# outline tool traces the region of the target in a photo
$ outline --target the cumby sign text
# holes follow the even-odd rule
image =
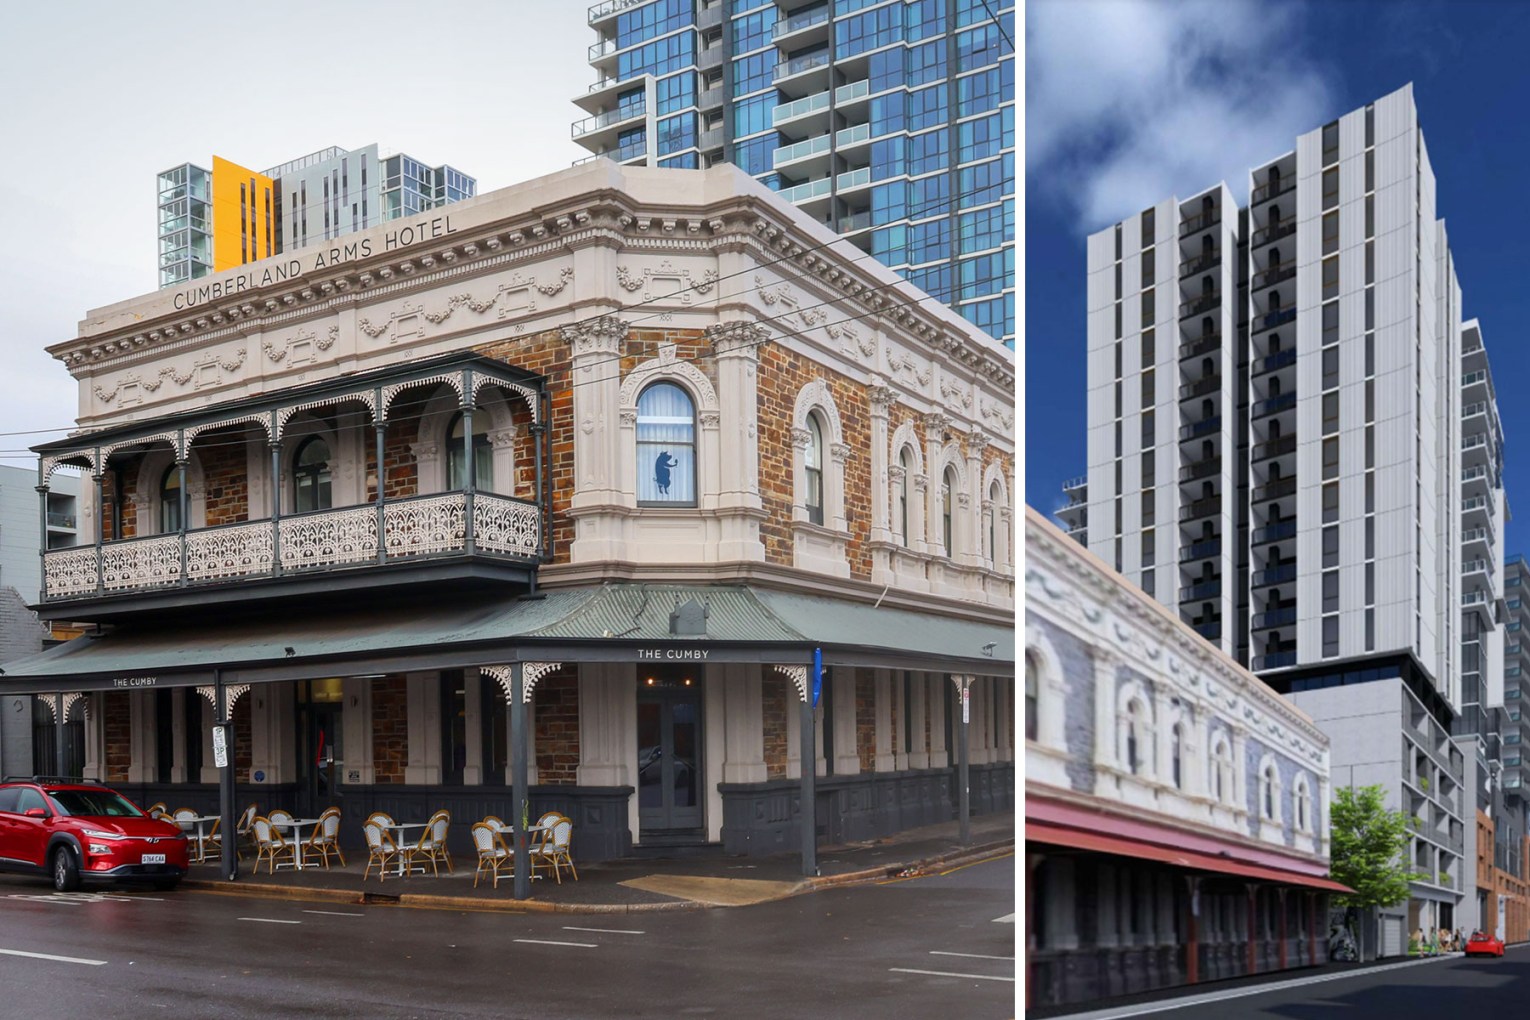
[[[291,259],[271,261],[228,278],[211,281],[179,290],[174,294],[173,305],[176,310],[184,310],[231,297],[244,292],[298,278],[307,273],[332,268],[342,263],[395,251],[421,243],[442,238],[457,232],[448,213],[423,222],[403,225],[385,232],[381,238],[369,236],[351,240],[336,240],[328,248],[316,247],[299,251]]]
[[[641,661],[666,660],[694,660],[703,661],[708,658],[708,649],[686,648],[637,648],[635,654],[636,658]]]

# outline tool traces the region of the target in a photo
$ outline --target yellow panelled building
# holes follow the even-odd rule
[[[275,200],[273,178],[214,155],[212,179],[212,218],[214,273],[275,255]]]

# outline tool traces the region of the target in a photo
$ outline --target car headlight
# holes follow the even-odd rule
[[[118,841],[128,838],[123,835],[104,831],[85,829],[83,834],[94,839],[101,839],[114,841]]]
[[[112,853],[112,848],[108,845],[104,844],[91,843],[88,847],[88,852],[93,855],[104,855]]]

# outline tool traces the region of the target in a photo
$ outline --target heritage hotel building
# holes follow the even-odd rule
[[[88,313],[76,337],[49,349],[79,382],[78,433],[39,449],[42,491],[61,465],[82,469],[80,546],[44,552],[40,617],[91,624],[89,635],[4,667],[0,695],[42,697],[59,728],[59,759],[140,799],[212,808],[218,801],[213,735],[216,702],[227,705],[238,803],[343,809],[348,843],[372,809],[410,818],[449,807],[455,844],[467,850],[467,821],[521,815],[511,777],[523,769],[532,814],[555,807],[573,818],[580,860],[620,857],[636,844],[711,843],[752,855],[799,847],[804,736],[810,736],[818,839],[837,843],[954,817],[964,692],[973,811],[1013,810],[1014,353],[731,166],[698,171],[619,166],[602,160],[345,237],[348,247],[305,248]],[[825,664],[816,713],[811,706],[815,651]]]

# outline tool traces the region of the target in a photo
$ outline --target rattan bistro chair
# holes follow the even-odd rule
[[[532,850],[533,870],[539,864],[550,867],[558,884],[561,884],[561,868],[566,866],[577,882],[578,876],[571,858],[570,850],[572,823],[568,818],[560,816],[558,821],[547,831],[542,834],[543,838]]]
[[[497,883],[501,874],[513,875],[513,856],[500,838],[499,831],[482,820],[471,827],[471,832],[478,859],[474,883],[476,889],[482,874],[487,871],[493,874],[493,887],[497,889]]]
[[[263,859],[269,862],[270,873],[274,874],[279,859],[284,856],[290,858],[292,865],[296,865],[297,845],[295,841],[287,839],[271,823],[269,819],[263,816],[256,816],[253,823],[257,848],[257,855],[254,870],[258,873],[259,865]]]
[[[434,813],[429,820],[429,830],[433,837],[439,857],[447,864],[449,874],[454,872],[454,867],[447,843],[447,839],[451,816],[448,810],[442,809]]]
[[[441,846],[436,837],[436,827],[433,819],[423,827],[417,843],[400,848],[404,857],[405,873],[411,872],[417,862],[429,861],[433,874],[439,875],[438,865],[441,858]],[[420,866],[423,873],[423,862]]]
[[[384,881],[387,868],[398,856],[400,852],[388,831],[372,817],[364,825],[364,833],[369,855],[363,879],[365,881],[374,865],[378,866],[380,882]]]
[[[150,818],[159,819],[168,812],[165,802],[157,802],[148,807],[145,812]]]
[[[253,822],[258,812],[256,804],[252,802],[245,809],[238,820],[235,827],[236,843],[236,854],[242,859],[241,848],[254,846],[254,835]]]
[[[317,854],[322,858],[326,871],[330,868],[329,858],[332,853],[338,857],[343,867],[346,863],[338,842],[341,815],[340,808],[331,806],[322,812],[310,836],[303,845],[306,850]]]

